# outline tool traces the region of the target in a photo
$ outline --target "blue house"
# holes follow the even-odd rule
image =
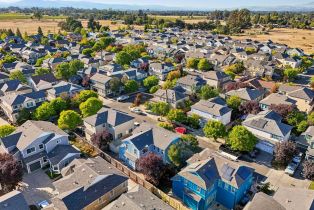
[[[237,164],[224,158],[216,156],[212,156],[210,159],[200,160],[195,157],[195,162],[190,164],[175,176],[172,179],[172,188],[174,195],[181,199],[187,206],[194,210],[206,210],[215,205],[218,204],[222,205],[228,209],[233,209],[240,201],[251,187],[253,178],[253,169],[245,166],[240,166]]]
[[[169,162],[168,155],[168,150],[170,146],[180,140],[179,135],[168,130],[150,125],[146,125],[142,124],[141,126],[137,128],[133,131],[133,135],[125,139],[122,143],[119,148],[119,158],[124,161],[126,165],[133,169],[136,169],[136,162],[140,157],[144,156],[150,152],[160,155],[165,163]]]

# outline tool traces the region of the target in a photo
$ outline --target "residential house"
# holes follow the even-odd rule
[[[143,57],[132,61],[130,65],[135,68],[139,68],[143,65],[149,65],[149,60],[147,58]]]
[[[219,204],[228,209],[234,209],[236,205],[240,202],[250,189],[253,182],[253,169],[224,158],[220,156],[215,155],[206,159],[195,159],[195,162],[191,162],[176,175],[172,179],[172,191],[174,195],[183,201],[185,205],[194,210],[204,210],[213,208]]]
[[[228,107],[226,103],[223,99],[219,97],[217,97],[207,100],[201,100],[195,104],[191,106],[191,111],[188,113],[189,115],[196,114],[201,117],[203,124],[210,120],[214,120],[222,122],[225,125],[229,124],[231,120],[231,117],[232,109]]]
[[[74,159],[80,156],[80,152],[69,144],[68,138],[68,134],[63,131],[51,122],[43,121],[33,121],[29,120],[20,126],[11,134],[0,139],[1,145],[5,152],[10,153],[22,163],[25,170],[29,173],[49,165],[51,171],[55,173],[60,173],[61,169],[69,164]]]
[[[183,77],[182,77],[177,80],[176,86],[182,88],[183,88],[184,92],[185,92],[188,94],[196,93],[202,86],[206,85],[206,81],[199,76],[197,75],[187,75]]]
[[[39,91],[35,92],[32,92],[24,94],[11,94],[0,97],[0,105],[4,113],[9,119],[11,122],[16,123],[19,113],[22,109],[25,109],[31,112],[45,101],[46,101],[46,95],[44,91]]]
[[[301,151],[305,152],[305,159],[309,160],[313,160],[314,162],[314,126],[309,126],[306,131],[302,133],[298,138],[297,136],[296,142]]]
[[[21,83],[19,80],[10,80],[4,83],[0,84],[0,96],[11,94],[13,93],[18,94],[22,94],[29,93],[33,91],[32,88],[26,85],[22,84]]]
[[[245,206],[243,210],[264,210],[268,209],[275,210],[287,210],[283,206],[272,197],[262,192],[257,192],[259,193],[256,193],[251,201]]]
[[[172,132],[160,127],[156,127],[152,125],[146,124],[142,124],[133,130],[133,135],[123,140],[120,146],[119,151],[119,157],[126,165],[135,170],[136,168],[136,161],[150,152],[152,152],[162,157],[162,158],[165,163],[169,163],[168,152],[170,146],[180,140],[180,136]]]
[[[173,107],[175,108],[182,107],[185,105],[185,101],[188,100],[188,96],[181,92],[175,89],[169,89],[163,90],[165,89],[159,89],[153,94],[154,96],[155,97],[150,100],[153,102],[164,102],[169,104]]]
[[[221,71],[210,71],[202,73],[204,81],[205,80],[206,80],[208,85],[212,87],[223,89],[225,89],[226,85],[231,82],[231,80],[230,76]]]
[[[29,206],[26,201],[23,195],[20,191],[14,190],[10,192],[1,196],[0,197],[0,209],[3,210],[30,210]]]
[[[257,148],[268,153],[273,153],[274,149],[276,143],[288,140],[291,134],[292,126],[282,123],[282,117],[274,111],[270,111],[266,110],[261,112],[256,115],[249,114],[246,119],[242,123],[242,125],[252,132],[260,141],[256,144],[256,148]]]
[[[296,104],[296,101],[287,97],[288,96],[278,93],[272,93],[263,99],[259,102],[260,108],[263,110],[268,110],[269,108],[272,104],[277,105],[283,104],[293,106]]]
[[[103,74],[97,73],[90,78],[90,83],[91,89],[97,92],[99,96],[105,97],[111,94],[112,94],[112,92],[110,88],[109,82],[111,79],[112,78]]]
[[[9,75],[7,73],[1,72],[0,73],[0,84],[2,84],[10,80]]]
[[[47,73],[49,74],[41,75],[31,76],[28,80],[28,84],[36,91],[51,89],[54,85],[56,85],[58,81],[54,75],[51,73]]]
[[[131,134],[134,128],[134,117],[131,116],[124,112],[118,111],[113,109],[101,108],[97,113],[97,114],[90,116],[84,119],[85,133],[87,140],[91,140],[91,137],[96,134],[98,134],[106,130],[112,135],[114,141],[115,140],[121,139],[121,138]]]
[[[165,63],[153,62],[155,63],[150,63],[149,67],[149,71],[150,75],[156,75],[159,79],[163,81],[166,80],[168,73],[174,70],[175,70],[175,68],[172,63]]]
[[[49,207],[56,210],[100,210],[112,201],[128,190],[128,177],[126,176],[116,169],[105,160],[98,156],[98,157],[86,159],[76,159],[73,161],[65,168],[61,172],[63,177],[53,183],[58,194],[52,198],[52,203]]]
[[[68,62],[67,61],[66,59],[61,57],[62,58],[56,57],[58,58],[49,58],[43,61],[42,67],[51,69],[52,70],[56,70],[56,67],[60,64],[64,62]]]
[[[175,210],[167,204],[156,196],[151,192],[140,185],[137,185],[131,189],[126,193],[122,194],[119,198],[108,205],[102,210],[122,210],[126,209],[133,210],[141,210],[145,209],[158,210]]]
[[[257,89],[245,88],[239,88],[241,89],[233,90],[232,90],[226,93],[226,98],[228,98],[232,96],[236,96],[240,98],[243,101],[241,102],[254,101],[258,102],[263,99],[264,93],[264,92]]]
[[[61,96],[68,97],[72,97],[84,89],[82,88],[84,87],[63,81],[62,81],[60,82],[52,87],[52,88],[47,90],[47,99],[50,101]]]

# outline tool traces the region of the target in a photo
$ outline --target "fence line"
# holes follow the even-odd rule
[[[190,210],[179,201],[171,197],[159,189],[149,182],[144,179],[143,179],[130,169],[119,161],[112,157],[95,146],[85,139],[81,137],[78,136],[81,140],[87,143],[97,150],[102,158],[104,159],[116,168],[128,176],[131,180],[147,189],[148,190],[168,204],[172,207],[178,210]]]

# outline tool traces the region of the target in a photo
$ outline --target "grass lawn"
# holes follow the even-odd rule
[[[312,181],[309,187],[310,190],[314,190],[314,181]]]
[[[62,175],[59,174],[56,174],[48,170],[45,172],[49,177],[50,179],[54,179]]]
[[[17,13],[0,13],[0,20],[4,20],[21,19],[31,19],[32,15],[33,14]],[[64,19],[67,17],[65,16],[50,16],[44,15],[42,19]]]

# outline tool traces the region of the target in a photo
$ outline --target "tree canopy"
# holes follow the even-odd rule
[[[228,137],[228,143],[231,147],[233,150],[242,151],[248,151],[248,152],[253,150],[257,142],[257,138],[248,130],[243,126],[238,126],[240,125],[233,127]]]
[[[0,138],[6,137],[7,136],[15,131],[16,129],[14,126],[10,125],[3,125],[1,126],[0,127]]]
[[[64,130],[73,130],[79,125],[82,123],[82,119],[80,115],[76,112],[72,110],[68,110],[66,111],[62,111],[58,120],[58,127]]]
[[[211,120],[207,122],[203,129],[205,136],[209,138],[214,138],[215,142],[218,138],[223,138],[227,135],[225,125],[219,121],[218,121]]]
[[[219,95],[219,94],[218,90],[208,85],[204,85],[206,86],[202,86],[200,90],[200,95],[203,100],[207,100],[211,98],[213,98]]]
[[[80,104],[79,108],[83,116],[83,117],[87,117],[95,114],[101,109],[103,105],[102,106],[102,101],[97,98],[93,97],[91,97],[84,102]]]

